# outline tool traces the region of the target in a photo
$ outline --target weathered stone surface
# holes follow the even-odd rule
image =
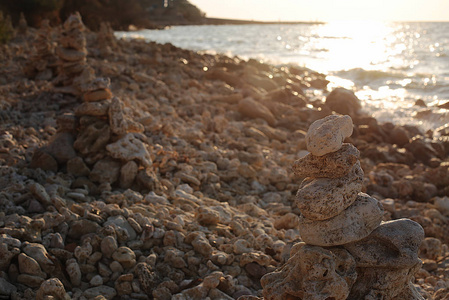
[[[46,150],[50,155],[56,159],[58,163],[62,164],[67,162],[70,159],[76,156],[76,153],[73,147],[74,141],[74,137],[72,133],[66,132],[59,132],[52,138],[47,147]]]
[[[352,91],[342,88],[336,88],[327,96],[325,102],[328,107],[334,111],[338,113],[352,116],[356,115],[361,108],[360,100],[357,97]]]
[[[92,181],[100,183],[108,183],[112,184],[118,180],[121,166],[119,162],[113,159],[109,158],[104,158],[106,159],[99,160],[94,166],[90,173],[89,177]]]
[[[44,281],[44,279],[42,277],[33,275],[25,274],[19,274],[17,277],[17,282],[32,288],[38,288]]]
[[[124,113],[124,105],[122,101],[118,98],[117,97],[113,97],[109,108],[109,122],[111,130],[113,133],[119,135],[119,136],[124,135],[127,133],[127,128],[128,126],[126,117]]]
[[[339,178],[347,174],[352,168],[360,156],[359,150],[351,144],[344,143],[338,151],[321,156],[317,156],[310,153],[300,159],[295,161],[292,167],[293,172],[298,176],[303,177],[311,177],[318,178],[322,177],[331,178]]]
[[[55,173],[58,171],[58,164],[56,160],[56,159],[46,152],[45,153],[46,147],[36,150],[33,154],[32,159],[30,165],[31,168],[39,168],[39,169],[51,171]]]
[[[135,179],[137,175],[139,167],[137,163],[132,160],[130,161],[129,161],[121,167],[120,173],[119,182],[121,188],[130,188]]]
[[[88,125],[84,128],[82,128],[80,133],[74,143],[74,148],[82,154],[87,155],[90,153],[97,152],[101,150],[105,147],[109,140],[110,136],[110,130],[108,125],[105,121],[98,120]]]
[[[0,278],[0,297],[4,297],[6,299],[10,299],[11,295],[17,291],[17,287],[14,285],[10,283],[5,279],[1,277]]]
[[[262,277],[261,282],[263,289],[264,299],[269,300],[300,299],[329,299],[342,300],[346,299],[357,276],[355,269],[355,261],[348,252],[343,249],[334,248],[326,249],[320,247],[308,245],[304,243],[299,243],[292,248],[289,260],[279,269]]]
[[[104,89],[99,89],[90,91],[84,94],[83,97],[84,101],[89,102],[95,102],[110,99],[112,98],[112,93],[109,88],[102,88]]]
[[[62,47],[57,47],[55,53],[62,59],[68,61],[77,61],[85,59],[87,55],[87,51],[84,49],[79,50],[66,48]]]
[[[76,287],[80,285],[81,283],[82,275],[79,264],[78,263],[75,259],[69,259],[66,263],[66,271],[72,285]]]
[[[339,150],[342,146],[344,139],[352,135],[353,129],[353,125],[351,117],[348,116],[330,115],[322,119],[318,120],[311,124],[307,133],[306,138],[307,150],[313,154],[313,155],[320,156]]]
[[[246,98],[242,100],[241,100],[238,105],[238,111],[244,116],[250,118],[260,118],[265,120],[270,125],[274,125],[276,121],[275,117],[273,115],[270,110],[261,103],[258,102],[250,98]]]
[[[418,252],[420,246],[424,238],[424,231],[420,224],[408,219],[400,219],[382,223],[379,227],[374,230],[369,236],[359,241],[344,245],[344,248],[348,250],[355,259],[358,267],[369,268],[410,268],[419,263]]]
[[[0,240],[0,269],[5,270],[7,269],[10,264],[11,260],[19,254],[20,252],[19,248],[8,245],[5,241],[6,237],[1,239]]]
[[[382,220],[383,214],[383,209],[380,203],[375,199],[364,193],[359,193],[355,202],[340,214],[330,219],[324,220],[310,220],[301,215],[300,220],[300,224],[299,228],[301,237],[307,244],[322,246],[332,246],[341,245],[360,240],[369,235],[372,231],[378,227]]]
[[[84,162],[82,158],[78,156],[77,156],[67,161],[67,172],[76,176],[88,176],[90,172],[89,168],[87,166]]]
[[[37,261],[24,253],[20,253],[18,257],[19,269],[21,273],[37,276],[44,278],[46,277],[46,275],[42,270]]]
[[[71,298],[66,292],[64,286],[61,281],[57,278],[50,278],[42,283],[38,290],[36,294],[36,300],[42,300],[47,299],[51,297],[51,299],[60,300],[70,300]]]
[[[134,252],[131,249],[127,247],[120,247],[112,254],[112,258],[116,261],[117,261],[125,268],[129,268],[133,267],[136,263],[136,256]]]
[[[130,161],[135,159],[141,162],[142,166],[149,167],[153,164],[152,163],[151,157],[148,151],[143,142],[135,137],[133,133],[129,133],[116,142],[106,146],[107,151],[109,152],[112,157],[126,161]]]
[[[416,290],[411,282],[415,273],[420,269],[422,263],[418,263],[411,268],[398,269],[392,268],[377,268],[373,267],[367,268],[357,268],[357,280],[353,286],[350,294],[347,299],[349,300],[370,299],[386,299],[399,300],[403,299],[412,300],[425,300]]]
[[[113,299],[117,294],[116,290],[113,288],[105,285],[101,285],[101,286],[89,288],[84,291],[83,294],[87,299],[91,299],[97,297],[98,295],[102,295],[105,298],[109,300]]]
[[[305,218],[312,220],[325,220],[336,216],[352,204],[356,199],[359,192],[361,191],[363,183],[363,172],[358,161],[349,173],[343,177],[334,179],[326,178],[306,178],[301,184],[296,196],[296,203],[302,214]]]
[[[24,242],[23,252],[38,262],[43,271],[47,273],[51,273],[54,269],[54,265],[53,261],[49,258],[50,256],[47,251],[45,247],[41,244],[36,243],[32,243]]]
[[[109,111],[110,101],[108,100],[102,100],[104,101],[90,102],[84,102],[78,106],[75,110],[75,115],[78,116],[88,115],[89,116],[97,116],[95,117],[107,116]]]

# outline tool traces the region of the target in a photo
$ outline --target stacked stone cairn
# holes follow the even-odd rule
[[[55,69],[57,65],[57,58],[55,54],[55,48],[54,44],[52,40],[52,29],[49,23],[49,20],[45,19],[41,23],[39,30],[37,32],[36,37],[33,44],[34,50],[33,48],[34,53],[32,54],[28,63],[25,68],[25,72],[27,76],[36,80],[49,80],[53,77]]]
[[[23,12],[21,12],[20,15],[17,31],[19,35],[26,35],[28,31],[28,25],[25,16]]]
[[[420,268],[422,263],[418,257],[418,249],[424,237],[424,231],[419,224],[407,219],[394,220],[382,223],[383,208],[377,200],[361,192],[364,174],[360,166],[358,149],[351,144],[342,142],[352,135],[353,127],[352,120],[350,116],[330,115],[313,123],[308,130],[306,137],[307,148],[310,153],[293,163],[293,172],[304,179],[297,193],[297,205],[301,211],[299,229],[303,242],[293,245],[289,260],[277,270],[262,277],[263,294],[265,300],[284,299],[350,299],[354,300],[389,299],[423,299],[412,284],[413,276]]]
[[[93,69],[86,64],[85,51],[85,38],[81,37],[84,26],[78,13],[68,18],[64,26],[68,33],[62,35],[62,45],[57,52],[60,57],[83,57],[80,61],[82,68],[78,69],[75,64],[76,60],[65,60],[62,65],[65,82],[70,83],[69,90],[81,95],[82,103],[75,109],[74,113],[67,113],[57,117],[58,131],[52,138],[48,145],[39,149],[34,153],[30,166],[56,172],[61,168],[66,168],[69,173],[81,179],[78,184],[82,186],[94,187],[98,185],[98,190],[105,191],[111,190],[111,185],[117,183],[123,188],[128,188],[132,186],[139,172],[143,181],[147,182],[148,168],[152,166],[152,160],[145,143],[146,137],[141,134],[144,130],[143,125],[132,120],[125,112],[125,105],[119,98],[114,97],[110,89],[110,79],[96,77]],[[57,87],[56,92],[62,92]]]
[[[83,73],[92,73],[87,64],[87,58],[86,39],[84,33],[86,29],[82,21],[80,14],[78,12],[73,14],[64,22],[60,38],[59,40],[60,44],[56,49],[56,54],[59,58],[59,63],[58,67],[59,71],[58,77],[55,81],[55,84],[63,86],[56,91],[66,93],[73,94],[78,96],[82,95],[82,91],[78,86],[73,85],[73,81]]]
[[[105,56],[110,55],[117,49],[117,41],[114,35],[114,32],[109,22],[102,22],[100,25],[100,29],[97,35],[98,43],[100,49],[101,55]]]

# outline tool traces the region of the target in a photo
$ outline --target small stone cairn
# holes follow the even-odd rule
[[[117,51],[117,41],[114,35],[114,31],[111,26],[110,23],[106,22],[102,22],[100,25],[100,29],[98,33],[97,32],[97,37],[98,45],[100,49],[101,55],[105,56],[110,55],[115,51]]]
[[[405,219],[382,222],[383,208],[377,200],[362,192],[364,174],[360,166],[358,149],[351,144],[342,142],[352,134],[353,128],[352,120],[350,116],[331,115],[312,123],[306,136],[306,141],[309,154],[293,163],[293,172],[304,179],[297,193],[297,204],[301,212],[299,228],[303,242],[293,245],[288,262],[274,272],[266,274],[261,280],[265,300],[298,299],[349,299],[353,300],[390,299],[423,299],[412,283],[413,275],[419,270],[422,263],[418,256],[419,247],[424,237],[424,231],[418,223]]]
[[[144,130],[143,125],[133,120],[126,114],[124,104],[119,98],[114,97],[110,89],[110,78],[95,77],[95,72],[86,62],[85,38],[83,32],[84,26],[78,13],[69,17],[64,24],[65,33],[61,37],[62,47],[58,47],[57,53],[61,59],[62,72],[65,86],[61,88],[55,88],[55,92],[78,94],[83,102],[71,113],[63,114],[57,118],[58,131],[52,138],[48,145],[39,149],[34,153],[30,166],[56,172],[61,168],[66,168],[69,173],[77,177],[88,178],[87,185],[92,187],[92,183],[99,184],[99,190],[110,190],[112,184],[116,183],[123,188],[130,188],[139,173],[142,182],[151,181],[151,171],[148,176],[148,168],[152,166],[152,160],[145,144],[145,137],[141,134]],[[146,188],[153,188],[152,183],[147,183]]]
[[[52,40],[52,29],[47,18],[41,22],[39,30],[37,32],[36,37],[33,43],[34,52],[31,56],[29,62],[25,68],[25,72],[27,76],[33,78],[37,80],[49,80],[53,77],[55,69],[57,65],[57,58],[55,54],[55,47]]]
[[[58,64],[59,72],[58,77],[55,82],[57,85],[61,85],[64,87],[57,90],[61,92],[77,95],[78,96],[83,94],[79,87],[72,85],[76,78],[84,73],[93,73],[88,70],[87,59],[86,39],[84,33],[86,29],[82,21],[80,14],[77,12],[68,17],[68,19],[64,22],[59,41],[60,45],[56,49],[56,54],[59,58],[59,66]]]

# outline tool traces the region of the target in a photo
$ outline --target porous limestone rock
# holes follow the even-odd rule
[[[259,118],[263,119],[270,125],[274,125],[276,121],[275,117],[274,116],[269,109],[259,102],[250,98],[245,98],[240,101],[238,105],[238,111],[244,116],[250,118]]]
[[[353,286],[350,294],[347,299],[349,300],[370,299],[385,299],[400,300],[404,299],[411,300],[424,300],[424,298],[420,295],[412,284],[413,276],[420,268],[422,264],[418,264],[410,269],[392,268],[387,269],[383,268],[357,268],[358,279]]]
[[[84,102],[78,106],[75,110],[75,115],[78,116],[85,116],[83,115],[99,117],[107,116],[109,111],[110,101],[108,100],[101,100],[103,101],[91,102]]]
[[[123,137],[116,142],[108,145],[106,147],[107,150],[112,157],[126,161],[130,161],[135,159],[139,161],[142,165],[146,167],[151,167],[152,163],[151,157],[148,151],[143,142],[135,137],[133,133],[128,133]]]
[[[87,124],[81,128],[80,133],[74,143],[74,148],[82,154],[86,155],[97,152],[101,150],[105,147],[109,140],[110,136],[110,132],[109,125],[105,121],[101,120],[96,120],[92,123]]]
[[[414,274],[420,269],[422,263],[418,256],[418,251],[424,238],[424,231],[420,224],[408,219],[400,219],[386,222],[383,223],[368,236],[362,240],[344,245],[343,247],[350,252],[356,261],[358,277],[354,286],[348,299],[369,299],[369,297],[376,297],[376,299],[410,299],[414,300],[423,299],[416,290],[412,283]]]
[[[353,284],[357,278],[355,261],[346,250],[338,248],[331,248],[327,249],[302,243],[298,243],[292,248],[289,260],[279,269],[274,272],[264,275],[261,280],[264,299],[269,300],[300,299],[329,299],[342,300],[347,299]]]
[[[11,260],[17,256],[20,252],[20,241],[5,234],[0,235],[0,269],[2,270],[6,270],[10,264]]]
[[[410,268],[420,262],[418,255],[418,251],[421,244],[424,239],[424,230],[419,224],[409,219],[400,219],[384,222],[378,227],[368,236],[362,240],[344,245],[344,248],[348,250],[355,259],[358,267],[369,268],[373,267],[384,268]]]
[[[112,184],[118,180],[121,166],[120,162],[117,161],[109,157],[102,159],[95,163],[89,177],[93,182],[104,183],[108,183]]]
[[[336,88],[327,96],[325,102],[328,107],[332,110],[338,113],[348,115],[352,117],[356,115],[361,108],[360,100],[357,97],[353,92],[344,88]]]
[[[42,270],[37,261],[24,253],[20,253],[18,257],[19,269],[22,274],[26,274],[38,276],[44,278],[46,277],[46,275]]]
[[[361,191],[363,182],[364,175],[359,162],[357,162],[348,174],[340,178],[306,178],[301,184],[296,196],[296,203],[301,212],[304,217],[310,220],[326,220],[338,215],[355,201],[359,192]]]
[[[126,116],[124,108],[125,108],[124,104],[118,97],[113,97],[109,109],[109,122],[111,130],[113,133],[119,136],[123,136],[128,132],[143,132],[145,127],[141,124],[132,120]]]
[[[49,274],[53,272],[55,266],[52,260],[49,258],[50,256],[46,249],[42,244],[25,242],[23,245],[23,252],[38,262],[43,271]]]
[[[53,76],[53,70],[56,65],[56,61],[57,59],[54,52],[55,52],[53,43],[51,38],[52,34],[52,29],[49,23],[49,19],[43,19],[41,23],[39,29],[36,34],[36,37],[33,43],[34,45],[34,52],[31,56],[25,68],[25,72],[29,77],[33,77],[37,80],[50,80]]]
[[[323,177],[330,178],[339,178],[347,174],[352,168],[360,156],[359,150],[351,144],[345,142],[339,150],[322,156],[317,156],[310,153],[294,162],[292,169],[295,174],[300,177],[310,177],[319,178]]]
[[[42,283],[38,290],[36,294],[36,300],[52,299],[57,300],[70,300],[71,298],[66,292],[64,286],[61,281],[57,278],[50,278]]]
[[[342,146],[344,139],[352,135],[353,129],[353,125],[351,117],[346,115],[345,116],[335,115],[330,115],[322,119],[318,120],[311,124],[307,133],[306,138],[307,150],[313,154],[313,155],[320,156],[339,150]]]
[[[62,83],[63,88],[55,90],[63,92],[80,95],[82,92],[77,84],[74,84],[78,76],[80,76],[87,68],[87,73],[83,74],[85,76],[92,72],[87,65],[87,60],[86,39],[84,35],[85,28],[81,18],[80,14],[77,12],[68,17],[63,25],[63,29],[59,40],[60,46],[56,48],[56,53],[59,58],[59,72],[57,82]],[[91,73],[87,80],[88,82],[92,77]],[[86,81],[83,79],[80,81]]]
[[[340,214],[332,218],[325,220],[310,220],[301,215],[299,228],[301,237],[307,244],[322,246],[333,246],[345,244],[362,239],[369,235],[372,231],[378,227],[382,220],[383,214],[383,208],[379,201],[363,193],[359,193],[355,202]]]

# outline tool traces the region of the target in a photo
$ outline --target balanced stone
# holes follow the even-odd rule
[[[418,255],[418,251],[421,244],[424,239],[424,231],[421,225],[409,219],[400,219],[386,222],[383,223],[368,236],[360,241],[344,245],[344,248],[348,250],[355,259],[358,267],[368,268],[372,267],[395,268],[410,268],[420,262]]]
[[[301,184],[296,196],[296,203],[304,217],[310,220],[326,220],[338,215],[348,207],[353,204],[362,188],[364,175],[359,162],[357,162],[349,173],[343,177],[339,178],[306,178]]]
[[[313,177],[318,178],[322,177],[333,178],[339,178],[346,175],[352,168],[360,156],[359,150],[351,144],[345,142],[338,151],[321,156],[317,156],[310,153],[294,162],[292,169],[297,176],[304,177]]]
[[[330,219],[324,220],[311,220],[300,215],[300,223],[299,227],[302,240],[308,244],[322,246],[332,246],[341,245],[360,240],[369,235],[372,231],[378,227],[381,222],[383,215],[383,209],[380,203],[375,199],[364,193],[359,193],[355,202],[340,214]]]
[[[352,135],[353,129],[353,124],[350,116],[330,115],[322,119],[318,120],[311,124],[307,133],[306,138],[307,150],[313,154],[313,155],[320,156],[339,150],[342,146],[344,139]]]
[[[345,300],[349,294],[352,286],[356,279],[355,261],[348,252],[343,249],[337,248],[324,249],[320,247],[308,245],[304,243],[299,243],[294,245],[291,251],[289,260],[279,269],[262,277],[261,282],[263,289],[263,295],[265,300],[302,299],[326,299]]]
[[[415,288],[412,282],[415,273],[420,270],[422,264],[416,264],[415,266],[409,269],[393,268],[389,269],[383,268],[357,268],[357,280],[354,284],[348,297],[347,300],[372,299],[395,299],[400,300],[404,299],[411,300],[424,300],[424,299]]]

